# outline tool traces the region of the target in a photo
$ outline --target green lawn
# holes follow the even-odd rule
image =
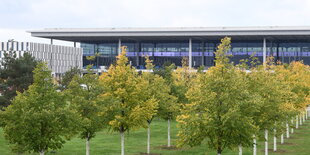
[[[216,154],[215,152],[208,149],[205,144],[196,147],[190,148],[184,148],[176,150],[163,150],[160,146],[167,144],[167,140],[166,130],[167,132],[166,122],[161,120],[156,120],[152,123],[151,134],[151,153],[156,153],[166,155],[197,155]],[[282,145],[278,145],[278,149],[282,151],[277,153],[270,152],[270,154],[302,155],[310,155],[310,121],[307,121],[306,124],[303,124],[300,129],[296,130],[290,139],[286,139],[284,140],[290,144]],[[120,154],[120,138],[119,134],[115,133],[108,133],[105,131],[101,131],[103,132],[98,133],[96,138],[92,139],[91,144],[91,155],[114,154]],[[126,154],[131,155],[139,154],[146,151],[146,140],[147,136],[146,129],[140,129],[140,130],[131,132],[128,134],[126,134],[125,145],[125,150]],[[68,155],[85,155],[85,141],[74,137],[71,141],[67,142],[61,150],[56,151],[56,153],[49,153],[47,154]],[[3,136],[3,132],[0,128],[0,155],[14,155],[10,151],[9,147]],[[175,121],[173,122],[172,133],[172,144],[176,143],[175,142],[177,130]],[[225,150],[222,155],[237,155],[238,153],[237,149],[233,151]],[[258,148],[258,155],[263,153],[263,143],[259,143]],[[248,148],[244,150],[244,155],[252,155],[252,148]],[[272,141],[269,141],[269,148],[273,148],[272,145]],[[274,140],[270,135],[269,139]]]

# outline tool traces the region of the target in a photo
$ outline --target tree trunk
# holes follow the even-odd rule
[[[305,112],[306,120],[308,119],[308,111],[307,107]]]
[[[221,155],[222,150],[219,148],[218,147],[217,154],[217,155]]]
[[[121,155],[124,155],[125,154],[125,150],[123,149],[125,149],[124,142],[124,131],[122,131],[120,132],[121,136]]]
[[[240,143],[239,148],[239,155],[243,155],[242,154],[243,149],[242,151],[242,145]]]
[[[253,143],[253,155],[256,155],[257,153],[257,147],[256,136],[254,134],[253,138],[254,136]]]
[[[171,124],[170,123],[170,119],[168,119],[168,145],[166,146],[170,147],[171,145],[170,134],[170,130]]]
[[[299,119],[299,123],[301,127],[302,124],[302,118],[300,114]]]
[[[86,155],[90,155],[90,149],[89,136],[87,136],[86,139]],[[88,135],[89,135],[89,134],[88,133]]]
[[[299,125],[297,124],[299,123],[298,120],[298,114],[296,117],[296,128],[297,130]]]
[[[40,155],[44,155],[45,153],[44,149],[43,151],[42,149],[39,153]]]
[[[289,138],[290,137],[289,132],[289,126],[287,122],[286,123],[286,137]]]
[[[281,144],[284,144],[284,136],[285,135],[281,134]]]
[[[274,148],[273,149],[276,153],[277,149],[277,142],[276,133],[276,129],[274,129]]]
[[[148,123],[148,133],[147,146],[147,154],[150,154],[150,133],[151,135],[150,130],[150,123]]]
[[[268,131],[269,130],[265,129],[265,155],[268,155]]]
[[[303,119],[304,124],[306,119],[305,118],[305,114],[302,115]]]
[[[294,128],[292,127],[291,130],[291,134],[295,133],[294,132]],[[293,125],[294,124],[294,120],[292,118],[291,123]]]

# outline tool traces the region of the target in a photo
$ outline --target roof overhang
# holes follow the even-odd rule
[[[229,36],[233,38],[233,40],[260,40],[264,38],[270,39],[287,40],[310,40],[310,27],[281,27],[275,26],[277,27],[208,27],[166,28],[94,28],[90,29],[68,28],[53,28],[41,30],[37,30],[29,31],[32,36],[36,37],[62,40],[66,41],[81,42],[111,41],[118,41],[119,39],[133,41],[137,41],[144,40],[142,41],[153,40],[188,40],[188,38],[191,38],[199,40],[217,40],[226,36]]]

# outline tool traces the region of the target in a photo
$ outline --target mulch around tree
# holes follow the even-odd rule
[[[285,142],[282,144],[279,143],[279,145],[288,145],[293,146],[291,145],[296,145],[296,144],[288,142]]]
[[[156,147],[163,150],[180,150],[180,149],[173,145],[172,144],[169,148],[167,145],[164,145]]]
[[[281,149],[277,149],[277,151],[273,151],[273,149],[268,149],[268,152],[280,153],[280,154],[288,152],[285,150]],[[265,152],[265,149],[262,149],[261,152]]]
[[[289,140],[290,139],[299,139],[299,138],[294,136],[290,136]],[[295,134],[295,133],[294,132],[294,134]]]

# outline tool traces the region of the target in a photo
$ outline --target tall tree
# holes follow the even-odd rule
[[[19,93],[13,101],[11,105],[6,108],[1,113],[4,122],[3,125],[4,134],[6,139],[17,148],[27,151],[40,153],[42,155],[50,149],[60,149],[68,138],[75,133],[79,122],[77,120],[78,116],[75,112],[71,110],[66,102],[62,93],[57,91],[52,82],[51,71],[49,71],[44,63],[38,63],[38,64],[34,71],[34,83],[30,85],[28,90],[24,91],[23,93]]]
[[[75,75],[68,86],[65,92],[70,102],[72,107],[76,110],[81,118],[81,123],[80,127],[81,127],[80,137],[86,140],[86,155],[90,155],[90,140],[95,137],[96,133],[102,129],[105,125],[105,118],[101,110],[104,105],[99,103],[99,95],[103,94],[103,90],[99,83],[99,76],[93,73],[91,70],[92,65],[88,65],[87,68],[88,73],[81,77],[79,75]]]
[[[17,95],[15,91],[23,92],[23,91],[28,89],[28,86],[32,84],[33,82],[33,71],[37,63],[37,61],[30,54],[26,53],[22,56],[21,57],[17,57],[15,52],[11,51],[10,52],[4,53],[4,57],[0,63],[0,76],[0,95],[0,108],[8,106],[11,102],[12,99]]]
[[[149,103],[142,100],[140,95],[144,89],[142,89],[143,83],[138,80],[138,74],[135,69],[131,67],[128,63],[128,59],[126,56],[126,52],[125,47],[122,47],[122,53],[117,57],[117,61],[116,65],[111,65],[108,70],[108,72],[104,73],[100,76],[100,82],[106,92],[102,94],[102,98],[106,98],[113,101],[112,103],[107,105],[107,112],[109,120],[109,125],[112,131],[116,131],[120,133],[121,137],[121,154],[124,155],[125,152],[124,147],[124,133],[132,129],[136,129],[142,127],[147,128],[147,120],[151,119],[156,112],[157,105],[151,99]]]
[[[221,154],[224,149],[229,148],[231,149],[239,145],[246,146],[251,146],[252,142],[252,135],[256,128],[251,117],[250,112],[252,108],[250,92],[247,91],[245,82],[244,73],[240,70],[236,69],[233,65],[229,63],[229,58],[227,57],[227,53],[230,48],[230,38],[225,37],[215,53],[216,57],[216,66],[209,69],[208,72],[202,74],[198,74],[193,83],[194,84],[188,91],[186,95],[189,100],[189,103],[185,105],[177,119],[179,123],[180,130],[178,134],[179,138],[178,142],[179,146],[186,145],[186,144],[191,146],[200,145],[204,139],[208,139],[208,147],[216,150],[218,154]]]

